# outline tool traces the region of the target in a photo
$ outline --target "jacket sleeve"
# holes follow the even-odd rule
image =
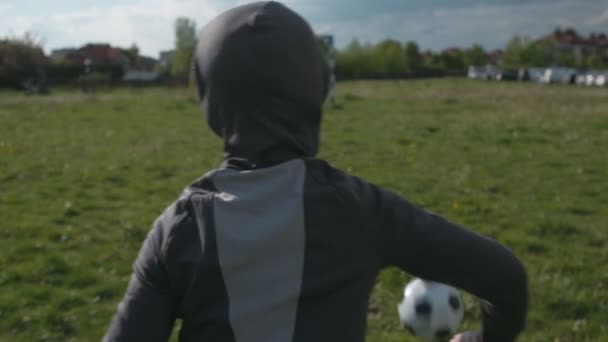
[[[133,271],[126,293],[118,307],[118,310],[103,341],[107,342],[122,341],[167,341],[171,334],[176,317],[174,306],[169,290],[169,283],[166,266],[164,259],[164,253],[167,244],[170,220],[166,211],[154,224],[152,229],[148,234],[134,264]]]
[[[372,185],[375,211],[374,224],[380,235],[380,245],[378,250],[384,266],[395,266],[417,277],[452,285],[480,297],[484,341],[497,342],[514,341],[525,326],[528,298],[527,276],[524,267],[511,251],[496,241],[473,232],[418,207],[397,195]]]

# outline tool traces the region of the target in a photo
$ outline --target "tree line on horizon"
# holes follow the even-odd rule
[[[440,51],[421,51],[417,43],[413,41],[401,42],[394,39],[387,39],[374,43],[362,43],[355,38],[344,48],[325,52],[333,54],[335,61],[335,72],[338,80],[349,79],[370,79],[424,77],[452,75],[464,75],[468,66],[479,66],[494,62],[499,67],[506,69],[559,66],[581,69],[608,69],[608,51],[598,51],[582,56],[571,49],[559,48],[557,40],[551,39],[541,39],[535,40],[528,37],[515,35],[507,44],[498,61],[479,44],[466,48],[453,48]],[[44,54],[41,41],[27,32],[23,37],[15,36],[0,38],[0,87],[13,86],[21,87],[24,81],[32,78],[45,79],[47,74],[53,71]],[[175,77],[183,79],[192,79],[192,54],[197,41],[196,22],[190,18],[177,18],[174,23],[175,43],[172,64],[160,66],[156,70],[165,77]],[[137,55],[139,50],[135,44],[125,52]],[[85,69],[79,68],[76,72],[83,73]],[[59,68],[59,73],[66,69]]]
[[[417,44],[411,41],[404,43],[391,39],[387,39],[374,44],[370,43],[360,43],[357,39],[353,39],[346,47],[335,52],[337,78],[347,79],[368,78],[394,78],[421,77],[439,75],[455,75],[464,74],[469,66],[481,66],[491,63],[503,69],[515,69],[535,67],[544,68],[556,66],[587,70],[588,69],[608,69],[608,47],[605,52],[596,51],[584,56],[579,55],[572,49],[560,48],[557,41],[553,39],[543,39],[537,40],[524,36],[514,35],[509,41],[504,49],[500,51],[500,56],[499,60],[494,60],[493,52],[487,51],[480,45],[474,45],[468,48],[453,48],[436,52],[430,51],[420,52]]]
[[[603,52],[597,50],[586,55],[581,55],[571,48],[562,48],[554,38],[534,40],[526,36],[515,35],[511,38],[506,47],[501,62],[502,66],[509,68],[539,67],[544,68],[554,66],[566,67],[583,70],[608,69],[608,46],[605,47]]]
[[[402,43],[393,39],[387,39],[374,44],[370,43],[360,43],[357,39],[353,39],[344,49],[336,50],[335,59],[336,64],[335,71],[338,78],[346,79],[369,78],[395,78],[437,76],[448,74],[459,74],[464,72],[468,65],[479,65],[488,63],[490,59],[484,50],[479,44],[466,49],[449,49],[439,52],[429,52],[421,53],[418,44],[412,41]]]

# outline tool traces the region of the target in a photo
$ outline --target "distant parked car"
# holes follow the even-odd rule
[[[467,77],[471,79],[481,79],[485,78],[485,67],[475,66],[469,66],[467,74]]]
[[[526,81],[526,82],[531,80],[530,71],[528,68],[521,68],[523,69],[519,69],[517,73],[517,80],[520,81]]]
[[[491,65],[487,65],[486,68],[486,72],[485,79],[488,80],[496,80],[499,72],[499,69],[495,66]]]
[[[497,77],[498,70],[495,66],[491,65],[484,66],[469,66],[467,74],[467,77],[473,79],[493,80]]]
[[[585,85],[588,86],[593,86],[595,83],[595,79],[597,72],[591,71],[592,72],[588,72],[585,76]]]
[[[497,73],[495,77],[496,80],[501,81],[514,81],[519,79],[519,76],[518,71],[505,69],[506,70],[501,70],[497,71]]]
[[[594,80],[594,84],[597,86],[604,87],[608,86],[608,71],[600,73],[599,73],[595,76]]]
[[[518,70],[518,72],[517,79],[520,81],[524,81],[535,82],[535,83],[539,82],[541,78],[545,71],[545,69],[543,68],[539,68],[533,67],[531,68],[523,68]]]
[[[543,83],[553,83],[570,84],[574,84],[576,81],[576,77],[577,73],[576,70],[569,68],[547,68],[539,80]]]
[[[534,68],[529,68],[528,70],[530,77],[530,81],[532,82],[539,83],[543,74],[544,74],[545,70],[544,68],[532,67]]]
[[[578,73],[575,80],[575,84],[578,85],[585,85],[586,83],[587,72],[582,72]]]

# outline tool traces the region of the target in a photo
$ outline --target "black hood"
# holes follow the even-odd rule
[[[201,31],[195,54],[195,64],[198,86],[208,123],[212,130],[224,140],[225,158],[243,158],[259,167],[274,165],[293,158],[313,156],[318,152],[322,106],[327,90],[327,70],[320,46],[314,33],[304,19],[280,3],[274,2],[257,2],[231,9],[212,20]]]

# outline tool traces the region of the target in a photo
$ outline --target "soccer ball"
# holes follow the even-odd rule
[[[445,284],[419,279],[415,279],[406,285],[402,302],[398,306],[398,310],[402,326],[408,330],[415,336],[427,341],[448,341],[456,332],[461,323],[463,316],[463,303],[460,294],[458,290]]]

